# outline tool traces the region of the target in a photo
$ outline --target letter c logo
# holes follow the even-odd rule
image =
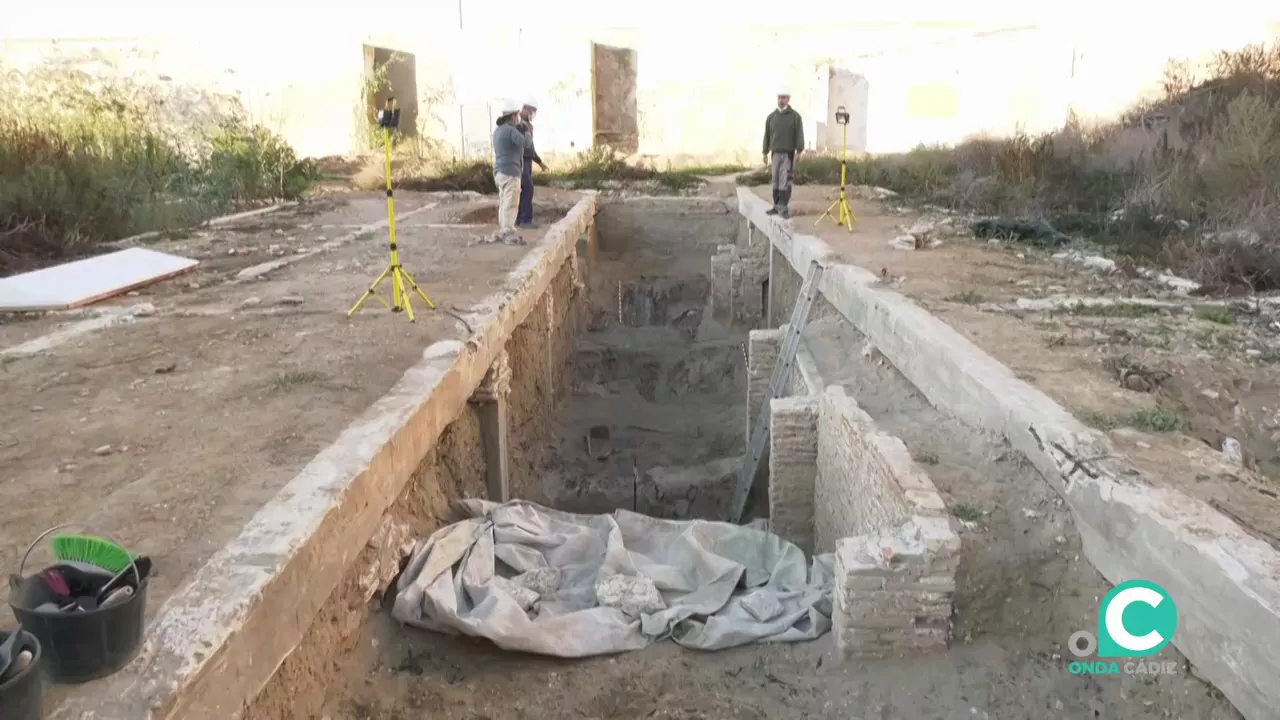
[[[1172,599],[1164,589],[1151,582],[1138,580],[1123,583],[1115,587],[1104,600],[1099,626],[1099,657],[1142,657],[1156,653],[1171,640],[1177,625],[1177,611]]]

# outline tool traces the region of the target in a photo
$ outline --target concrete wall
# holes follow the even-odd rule
[[[1275,29],[1274,12],[1252,9],[1209,19],[1172,13],[1142,18],[1143,31],[1131,34],[1126,23],[1069,24],[972,21],[927,25],[901,22],[777,27],[725,25],[712,34],[700,23],[612,29],[603,23],[522,29],[500,22],[504,11],[517,23],[523,15],[513,3],[429,2],[396,8],[394,23],[370,12],[320,13],[301,22],[293,9],[269,6],[252,8],[253,22],[213,9],[134,14],[86,4],[70,19],[65,12],[29,13],[0,29],[0,61],[17,66],[64,53],[101,52],[98,64],[119,56],[130,74],[143,70],[166,83],[214,88],[241,96],[257,118],[282,132],[304,155],[342,154],[355,148],[364,44],[409,53],[415,57],[421,130],[451,151],[487,156],[495,101],[504,96],[539,96],[539,145],[547,155],[576,152],[592,144],[591,44],[597,43],[632,49],[637,53],[636,121],[640,153],[674,160],[715,159],[758,162],[763,120],[781,83],[790,86],[794,104],[806,116],[809,145],[832,147],[830,115],[836,104],[852,105],[851,146],[874,152],[902,151],[921,143],[953,142],[975,134],[1050,129],[1062,123],[1073,106],[1087,116],[1111,114],[1157,85],[1165,61],[1268,38]],[[209,37],[235,38],[235,42],[208,42]]]
[[[818,149],[830,152],[839,152],[847,145],[848,152],[866,152],[868,148],[868,127],[870,112],[870,86],[866,77],[841,68],[829,68],[828,97],[825,105],[830,111],[823,125]],[[835,122],[834,114],[842,106],[850,116],[847,128]]]

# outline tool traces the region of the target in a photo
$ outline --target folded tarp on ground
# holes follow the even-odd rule
[[[500,505],[478,499],[462,502],[467,519],[443,528],[418,544],[397,585],[393,614],[401,622],[435,631],[488,638],[501,648],[562,657],[580,657],[638,649],[667,636],[686,647],[713,650],[755,642],[814,640],[830,628],[832,555],[820,555],[809,566],[800,548],[760,529],[720,522],[661,520],[622,510],[610,515],[579,515],[552,510],[520,500]]]

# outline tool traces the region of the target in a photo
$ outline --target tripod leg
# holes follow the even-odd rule
[[[404,306],[404,293],[403,284],[400,275],[400,269],[398,265],[393,265],[391,270],[393,311],[398,312],[402,310]]]
[[[409,288],[421,297],[429,309],[435,309],[435,305],[431,300],[420,288],[413,279],[407,272],[402,270],[403,276]]]
[[[386,306],[386,302],[377,293],[377,287],[380,283],[387,275],[391,270],[389,266],[373,281],[368,289],[348,312],[348,317],[352,316],[361,309],[370,296],[377,296],[380,301]]]
[[[839,199],[831,204],[823,214],[814,222],[814,227],[818,226],[824,218],[831,217],[834,221],[836,218],[832,214],[832,210],[836,208],[840,203]]]
[[[397,266],[394,274],[402,293],[402,307],[411,322],[416,323],[416,318],[411,301],[411,297],[408,293],[407,286],[407,274],[401,267]]]

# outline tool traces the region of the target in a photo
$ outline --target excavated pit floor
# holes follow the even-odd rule
[[[401,628],[384,608],[365,624],[355,651],[337,661],[323,715],[334,720],[430,716],[457,718],[790,718],[913,719],[1184,718],[1227,720],[1239,717],[1211,686],[1195,679],[1176,650],[1166,649],[1156,659],[1180,663],[1177,675],[1092,677],[1070,674],[1064,645],[1072,632],[1095,627],[1098,602],[1109,586],[1083,558],[1069,512],[1032,466],[1002,440],[977,433],[934,408],[891,366],[874,352],[862,356],[863,336],[842,319],[826,316],[811,322],[805,341],[825,382],[843,384],[884,430],[902,437],[957,514],[963,515],[964,562],[957,581],[954,648],[922,658],[847,664],[837,661],[830,633],[813,643],[756,645],[702,655],[665,643],[618,656],[569,661],[502,651],[483,641]],[[630,507],[656,516],[722,518],[732,472],[744,446],[745,330],[724,328],[709,319],[703,257],[651,265],[604,253],[592,267],[589,322],[579,329],[570,384],[549,419],[551,442],[540,481],[516,493],[562,509],[589,513]]]
[[[549,444],[541,463],[542,471],[526,484],[513,487],[513,495],[571,512],[606,513],[625,508],[656,517],[720,519],[725,518],[736,467],[745,445],[746,329],[726,327],[711,318],[708,264],[695,247],[691,252],[599,251],[591,266],[585,321],[576,338],[569,379],[563,395],[547,418]],[[635,254],[644,254],[648,262],[636,265]]]
[[[745,363],[742,351],[745,333],[728,330],[706,317],[704,297],[698,303],[651,315],[649,325],[638,327],[615,326],[586,333],[577,342],[575,375],[568,394],[556,410],[557,441],[553,463],[557,469],[545,475],[543,502],[558,508],[583,513],[606,513],[622,507],[657,517],[723,519],[736,466],[744,444]],[[637,288],[641,298],[653,297],[653,286]]]

